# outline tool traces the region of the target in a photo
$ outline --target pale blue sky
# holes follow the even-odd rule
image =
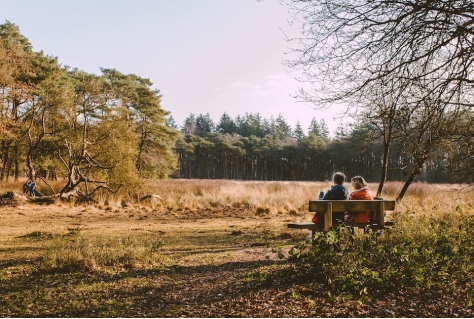
[[[92,73],[100,74],[100,67],[113,68],[123,73],[132,73],[152,80],[154,88],[159,89],[163,95],[162,106],[171,113],[178,125],[182,125],[185,118],[192,112],[196,115],[208,113],[216,123],[225,111],[233,118],[246,113],[260,113],[264,118],[277,117],[280,113],[294,129],[298,119],[306,132],[312,118],[324,119],[332,131],[340,122],[335,112],[313,110],[310,104],[297,102],[291,96],[301,84],[296,81],[297,74],[283,65],[281,61],[287,58],[290,44],[285,41],[285,36],[294,37],[298,35],[298,26],[290,26],[288,22],[290,18],[286,7],[279,4],[278,0],[175,0],[136,0],[132,1],[106,0],[57,1],[51,0],[0,0],[0,24],[9,21],[16,24],[33,45],[34,49],[58,57],[60,63]]]

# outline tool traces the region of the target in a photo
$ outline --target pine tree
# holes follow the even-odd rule
[[[321,136],[321,127],[320,125],[314,117],[313,117],[311,121],[310,125],[308,129],[308,134],[313,134],[317,136]]]
[[[216,130],[217,132],[223,134],[233,134],[237,132],[237,127],[234,121],[230,117],[227,113],[224,113],[221,117],[218,124],[217,123]]]
[[[299,142],[306,137],[303,130],[301,126],[299,121],[298,120],[295,129],[293,133],[293,137]]]
[[[195,134],[200,136],[204,136],[211,133],[215,131],[215,124],[207,112],[205,115],[199,114],[196,119],[196,127]]]
[[[165,125],[170,128],[176,130],[179,128],[173,116],[171,114],[166,117]]]
[[[321,119],[320,122],[320,136],[326,139],[329,139],[329,130],[324,119]]]
[[[196,132],[196,119],[194,114],[192,112],[184,121],[181,131],[186,134],[195,134]]]

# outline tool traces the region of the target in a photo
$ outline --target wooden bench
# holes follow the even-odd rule
[[[393,226],[393,222],[389,222],[385,221],[385,211],[390,211],[395,210],[396,201],[392,200],[311,200],[309,203],[309,212],[324,212],[324,219],[323,223],[315,224],[311,222],[291,223],[288,224],[288,228],[303,229],[307,229],[312,231],[312,238],[313,240],[316,232],[326,232],[333,228],[337,228],[340,224],[346,227],[363,228],[369,227],[374,230],[384,229],[384,228]],[[372,211],[372,218],[370,222],[366,223],[350,223],[341,221],[335,222],[332,221],[333,212],[346,212]]]

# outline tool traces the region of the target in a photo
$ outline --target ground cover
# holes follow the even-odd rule
[[[315,249],[316,245],[304,244],[309,237],[309,232],[286,229],[286,223],[307,220],[311,217],[303,205],[325,185],[321,183],[260,183],[201,181],[171,181],[153,189],[164,197],[160,205],[108,198],[93,204],[58,203],[50,205],[31,204],[20,198],[11,205],[0,206],[0,316],[7,317],[292,317],[472,317],[474,293],[472,269],[459,268],[473,256],[471,250],[463,251],[461,243],[471,239],[471,233],[458,228],[473,219],[473,194],[461,190],[460,186],[416,185],[391,218],[396,218],[401,226],[388,239],[382,235],[379,242],[392,249],[394,240],[410,238],[412,244],[404,243],[405,247],[428,247],[420,244],[432,233],[436,233],[440,255],[425,248],[411,264],[400,261],[401,267],[430,260],[438,264],[441,286],[435,283],[433,270],[416,277],[400,268],[391,275],[419,278],[419,285],[373,283],[368,289],[360,283],[348,285],[356,274],[341,279],[337,271],[359,260],[359,264],[375,272],[387,274],[385,264],[373,256],[389,256],[373,251],[356,259],[361,250],[344,242],[343,252],[320,253],[324,260],[296,254],[305,249]],[[391,255],[401,259],[410,257],[391,251]],[[438,233],[435,221],[445,226]],[[424,222],[426,234],[420,231]],[[329,268],[335,260],[340,264]],[[408,223],[414,217],[417,223]],[[367,279],[367,274],[357,274]]]

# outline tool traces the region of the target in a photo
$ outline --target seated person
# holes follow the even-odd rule
[[[333,184],[328,192],[324,196],[322,200],[349,200],[349,193],[347,189],[343,184],[345,180],[345,175],[340,172],[336,172],[333,177]],[[323,212],[316,212],[313,217],[312,220],[313,223],[322,223],[324,219]],[[344,216],[344,212],[333,212],[332,217],[333,221],[339,220],[343,220]]]
[[[32,197],[35,197],[35,191],[36,183],[31,179],[30,178],[26,184],[27,192],[29,192]]]
[[[359,176],[356,176],[351,179],[352,185],[355,190],[349,195],[349,200],[372,200],[374,199],[371,192],[369,188],[367,188],[367,184],[363,177]],[[360,212],[346,212],[344,218],[344,222],[365,223],[370,222],[371,218],[371,211],[364,211]]]

